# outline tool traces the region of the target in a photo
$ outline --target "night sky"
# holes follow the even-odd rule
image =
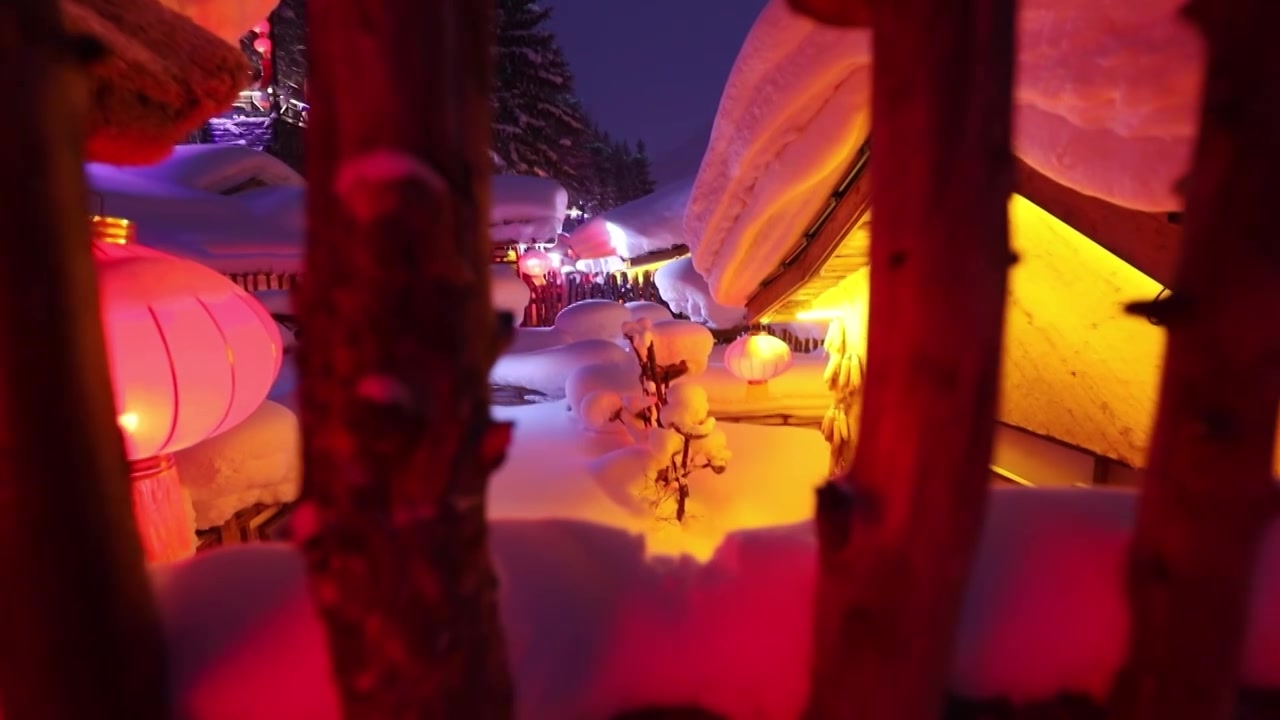
[[[745,36],[767,0],[544,0],[542,4],[553,9],[551,22],[576,76],[577,92],[594,120],[615,137],[645,140],[652,158],[655,180],[660,184],[696,173],[726,79]]]

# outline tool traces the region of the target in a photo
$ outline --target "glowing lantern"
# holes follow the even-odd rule
[[[269,21],[263,20],[252,27],[253,31],[260,35],[265,35],[269,34],[271,27]]]
[[[272,42],[268,37],[260,36],[254,40],[252,46],[254,50],[263,55],[267,55],[271,52],[272,46]]]
[[[783,341],[767,333],[751,333],[740,337],[727,348],[724,355],[724,364],[731,374],[753,385],[761,385],[783,373],[791,367],[793,360],[791,348]]]
[[[93,254],[97,268],[104,334],[120,428],[131,464],[135,514],[149,562],[173,560],[195,552],[194,516],[178,480],[171,454],[233,427],[262,405],[283,361],[279,327],[258,301],[215,270],[133,243],[134,225],[124,220],[93,217]]]
[[[518,262],[519,271],[524,274],[530,277],[537,279],[544,277],[551,269],[553,265],[551,258],[548,254],[535,248],[527,251],[521,256]]]

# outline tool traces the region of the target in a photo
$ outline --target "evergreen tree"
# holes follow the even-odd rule
[[[573,89],[573,75],[554,34],[545,26],[551,11],[538,6],[534,0],[499,0],[497,9],[496,70],[493,97],[493,159],[497,172],[550,177],[564,185],[569,192],[571,204],[592,215],[653,192],[649,163],[642,141],[633,150],[628,142],[615,140],[589,120]]]
[[[573,77],[555,35],[544,26],[551,13],[531,0],[499,0],[497,10],[497,35],[493,130],[493,151],[495,163],[501,172],[552,177],[572,189],[586,184],[589,179],[581,177],[580,150],[587,140],[587,122],[580,103],[573,93]]]

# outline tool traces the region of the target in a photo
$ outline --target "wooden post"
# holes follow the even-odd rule
[[[1208,62],[1200,138],[1187,183],[1184,248],[1171,298],[1136,310],[1154,314],[1169,330],[1160,404],[1143,488],[1130,574],[1134,621],[1133,654],[1117,693],[1115,712],[1120,718],[1223,720],[1230,717],[1236,696],[1248,600],[1262,534],[1280,506],[1280,495],[1272,478],[1272,455],[1280,393],[1280,333],[1273,319],[1280,316],[1280,245],[1274,225],[1280,187],[1280,55],[1270,34],[1280,23],[1280,5],[1271,0],[1196,0],[1186,10],[1207,40]]]
[[[67,37],[57,13],[58,4],[42,0],[8,0],[0,4],[0,82],[23,101],[23,110],[3,115],[4,142],[0,143],[0,214],[6,234],[0,245],[0,528],[0,709],[6,720],[77,720],[101,717],[167,719],[163,642],[134,524],[126,462],[114,411],[90,248],[82,159],[84,111],[89,101],[84,63],[101,49],[85,40]]]
[[[855,461],[849,474],[818,491],[820,557],[811,717],[869,720],[936,720],[941,713],[954,630],[985,506],[1009,252],[1007,241],[1007,204],[1012,186],[1011,125],[1014,0],[900,0],[877,5],[873,20],[877,55],[874,71],[872,156],[876,158],[867,376]]]
[[[489,299],[490,249],[487,239],[491,3],[468,0],[330,0],[310,4],[312,111],[307,151],[310,197],[307,279],[299,294],[303,332],[300,349],[306,492],[294,524],[308,554],[313,594],[329,627],[336,674],[347,720],[402,718],[504,718],[512,713],[512,694],[497,606],[497,585],[488,550],[484,497],[489,474],[503,457],[510,427],[490,421],[487,376],[511,323],[501,332]]]

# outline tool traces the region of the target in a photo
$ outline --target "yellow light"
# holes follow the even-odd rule
[[[802,311],[797,314],[797,319],[802,321],[817,320],[832,320],[841,318],[846,313],[843,310],[834,308],[816,309]]]
[[[136,233],[136,226],[127,219],[101,216],[90,216],[92,240],[113,244],[125,245],[135,240]]]
[[[118,415],[117,422],[121,430],[128,434],[135,432],[138,428],[139,424],[139,417],[137,413],[133,412],[128,412]]]

